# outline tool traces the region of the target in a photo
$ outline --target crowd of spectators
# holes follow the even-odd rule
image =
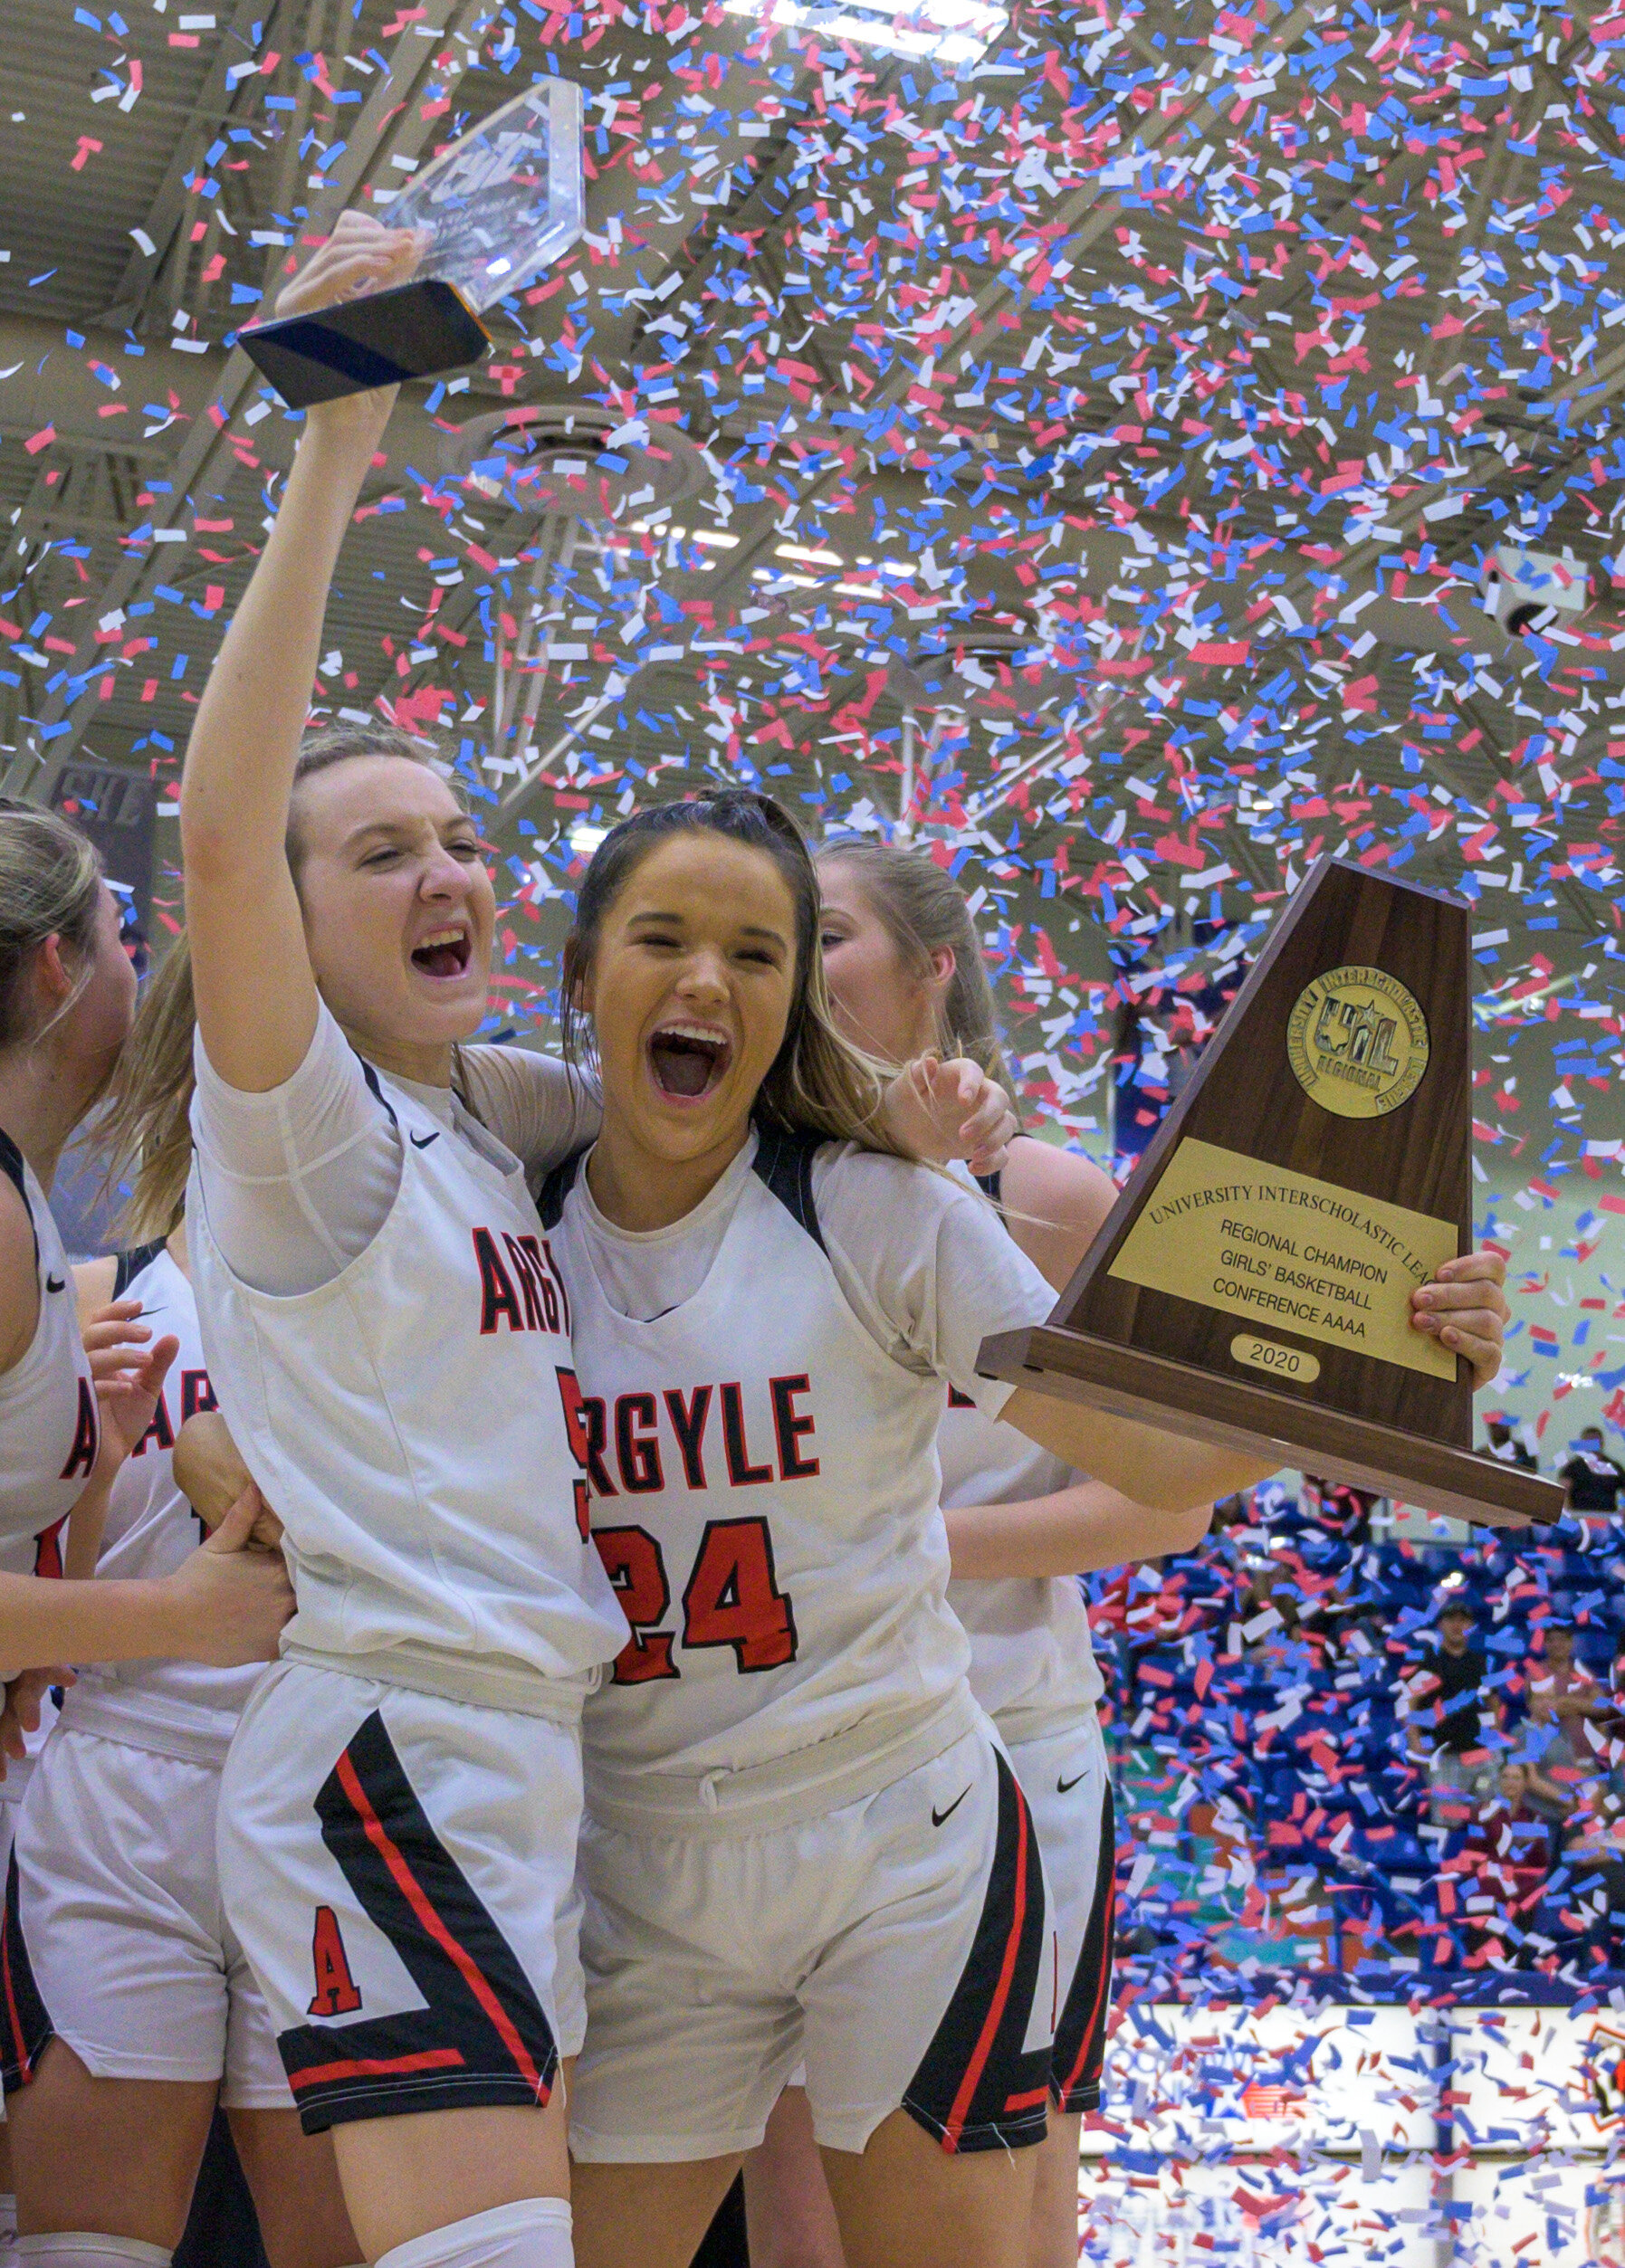
[[[1110,1726],[1132,1839],[1124,1852],[1123,1952],[1163,1979],[1210,1968],[1215,1942],[1231,1943],[1238,1966],[1268,1969],[1274,1943],[1312,1944],[1325,1967],[1370,1976],[1520,1970],[1577,1986],[1625,1968],[1625,1477],[1595,1425],[1579,1434],[1559,1469],[1571,1509],[1552,1529],[1477,1530],[1444,1541],[1357,1490],[1273,1484],[1219,1507],[1198,1550],[1093,1583],[1097,1644],[1115,1659]],[[1487,1453],[1525,1460],[1529,1448],[1499,1420]]]

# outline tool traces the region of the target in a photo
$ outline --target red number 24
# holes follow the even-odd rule
[[[731,1646],[741,1673],[779,1667],[796,1659],[797,1637],[791,1598],[777,1587],[769,1532],[763,1518],[712,1520],[707,1525],[683,1595],[683,1646],[693,1649]],[[670,1586],[657,1540],[639,1526],[596,1529],[594,1538],[633,1631],[632,1639],[614,1664],[614,1682],[626,1684],[680,1675],[673,1658],[674,1634],[655,1628],[670,1607]]]

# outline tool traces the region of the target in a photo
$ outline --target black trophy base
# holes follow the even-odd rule
[[[416,281],[382,292],[244,329],[238,341],[291,409],[298,409],[393,385],[406,379],[438,376],[481,361],[491,347],[490,336],[452,286],[438,279]]]

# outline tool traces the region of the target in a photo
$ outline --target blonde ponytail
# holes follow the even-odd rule
[[[118,1218],[119,1242],[134,1247],[168,1235],[181,1219],[192,1154],[189,1113],[195,1082],[193,1046],[196,1022],[189,945],[183,931],[147,986],[95,1126],[93,1139],[105,1158],[105,1189],[110,1193],[128,1179],[130,1190]]]

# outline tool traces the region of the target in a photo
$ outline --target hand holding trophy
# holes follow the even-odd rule
[[[1558,1518],[1563,1492],[1548,1481],[1473,1453],[1471,1362],[1413,1321],[1412,1293],[1472,1249],[1469,1099],[1473,1025],[1469,906],[1349,862],[1326,857],[1302,884],[1047,1323],[985,1342],[979,1369],[1124,1421],[1329,1477],[1475,1523],[1515,1526]]]
[[[524,287],[577,241],[583,228],[580,91],[571,82],[554,80],[529,89],[442,153],[391,206],[387,223],[354,211],[342,214],[332,235],[278,299],[278,319],[244,330],[239,342],[292,408],[301,408],[460,368],[483,358],[492,341],[478,316],[498,300]]]

